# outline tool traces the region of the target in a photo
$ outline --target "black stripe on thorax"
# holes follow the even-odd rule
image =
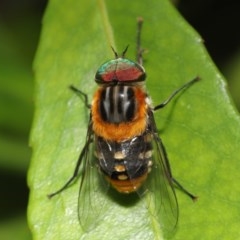
[[[118,85],[116,86],[109,86],[103,89],[101,93],[99,107],[99,112],[102,119],[107,122],[111,123],[115,123],[117,124],[123,122],[128,122],[132,120],[134,118],[137,106],[137,104],[133,87],[129,86]]]

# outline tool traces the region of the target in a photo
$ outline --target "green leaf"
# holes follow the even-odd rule
[[[142,44],[146,51],[144,55],[144,66],[148,75],[147,88],[156,105],[166,99],[173,91],[197,75],[201,77],[201,81],[193,86],[178,97],[164,109],[154,115],[168,153],[174,176],[190,191],[199,196],[199,200],[193,203],[186,195],[177,190],[180,213],[177,230],[171,234],[174,239],[229,239],[229,234],[233,240],[238,237],[240,192],[238,185],[240,161],[238,151],[240,139],[240,130],[239,117],[229,98],[223,78],[211,61],[203,46],[201,38],[178,14],[167,0],[140,1],[72,1],[59,2],[50,0],[44,19],[41,39],[35,62],[36,80],[36,103],[35,118],[31,138],[31,143],[34,151],[28,178],[31,192],[28,214],[30,226],[35,239],[167,239],[167,236],[163,237],[161,228],[157,226],[141,200],[128,206],[124,206],[106,196],[107,208],[104,208],[104,219],[91,231],[85,234],[79,225],[77,211],[79,180],[61,194],[49,200],[46,195],[60,188],[72,174],[79,154],[84,144],[87,125],[88,113],[82,101],[67,88],[72,83],[91,97],[95,89],[94,76],[97,69],[103,62],[113,58],[110,45],[115,46],[120,53],[130,43],[127,58],[134,59],[136,30],[136,18],[141,15],[144,19],[144,26],[142,36]]]
[[[30,157],[30,150],[27,145],[30,126],[32,118],[33,109],[32,98],[32,90],[33,86],[32,81],[33,77],[29,68],[30,64],[27,63],[28,58],[22,59],[22,54],[19,53],[20,46],[16,43],[19,35],[13,37],[11,32],[4,24],[0,24],[0,39],[1,37],[0,56],[0,147],[0,166],[6,169],[12,169],[23,172],[27,169]]]
[[[29,134],[33,111],[33,93],[33,75],[31,71],[31,64],[33,52],[28,46],[34,46],[35,42],[33,36],[38,31],[37,24],[32,24],[34,21],[32,15],[25,14],[20,18],[18,14],[18,21],[13,21],[17,17],[12,11],[8,11],[8,4],[1,4],[0,35],[1,42],[0,47],[0,171],[1,183],[0,214],[1,218],[0,227],[0,234],[1,238],[7,240],[16,239],[31,239],[31,234],[28,228],[26,214],[26,200],[28,193],[26,188],[25,177],[29,164],[31,153],[28,143]],[[23,8],[19,5],[18,12],[22,12]],[[21,44],[22,39],[25,45]],[[7,15],[2,14],[7,12]],[[34,29],[29,26],[34,26]]]

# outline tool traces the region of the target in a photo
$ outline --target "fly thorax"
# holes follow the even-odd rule
[[[103,89],[101,93],[99,104],[99,113],[103,121],[111,123],[117,124],[125,122],[129,122],[133,120],[136,114],[137,109],[138,105],[135,97],[135,93],[134,88],[130,86],[117,85],[115,86],[111,86],[104,88]]]

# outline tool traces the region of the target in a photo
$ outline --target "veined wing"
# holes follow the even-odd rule
[[[108,183],[101,179],[101,174],[99,174],[97,163],[97,160],[93,153],[94,153],[94,144],[90,144],[94,139],[94,135],[91,124],[89,124],[87,140],[89,143],[84,151],[83,162],[83,166],[79,194],[78,208],[79,218],[80,223],[84,231],[89,231],[95,227],[98,223],[102,219],[106,203],[106,193],[108,190]]]
[[[146,197],[149,210],[151,214],[153,214],[156,219],[160,224],[160,227],[168,232],[174,230],[177,224],[178,218],[178,204],[173,184],[172,176],[170,167],[166,151],[160,138],[158,135],[155,122],[153,116],[152,111],[149,114],[149,126],[152,138],[153,144],[153,164],[151,168],[151,172],[149,173],[149,177],[146,183],[146,191],[147,189]]]

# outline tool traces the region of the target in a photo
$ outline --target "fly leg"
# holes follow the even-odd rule
[[[155,129],[155,136],[156,140],[159,144],[159,149],[162,154],[164,157],[165,169],[165,173],[168,180],[170,184],[175,186],[181,191],[191,198],[192,200],[196,200],[198,197],[189,192],[186,188],[185,188],[173,177],[170,164],[165,147],[164,146]]]
[[[83,96],[84,99],[84,103],[86,107],[90,109],[91,108],[91,104],[89,103],[87,94],[86,94],[72,85],[70,85],[70,89],[76,93],[77,94],[81,96]]]
[[[182,86],[173,92],[165,101],[158,105],[153,108],[153,110],[157,110],[162,108],[166,106],[178,93],[185,89],[186,89],[196,82],[200,80],[200,79],[198,76],[196,77],[190,81],[186,83]]]
[[[87,151],[88,151],[89,145],[92,141],[92,140],[93,139],[89,138],[84,147],[85,148],[83,148],[78,160],[73,174],[71,178],[58,190],[54,192],[47,195],[49,199],[50,198],[51,198],[56,195],[60,193],[66,189],[67,188],[68,188],[71,183],[75,181],[75,180],[78,176],[80,167],[83,159]]]
[[[141,35],[143,22],[143,18],[141,17],[140,16],[137,20],[137,31],[136,46],[137,44],[136,49],[136,60],[138,64],[142,65],[143,63],[142,55],[144,51],[145,50],[141,48]]]
[[[176,179],[172,177],[171,179],[174,184],[177,188],[188,196],[194,201],[198,199],[199,198],[191,193],[180,184]]]

